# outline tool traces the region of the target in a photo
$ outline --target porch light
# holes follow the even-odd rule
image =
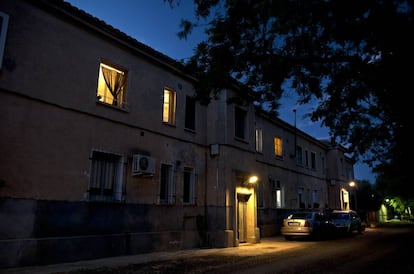
[[[247,182],[251,184],[255,184],[258,180],[258,177],[255,175],[251,176],[250,176],[247,181]]]

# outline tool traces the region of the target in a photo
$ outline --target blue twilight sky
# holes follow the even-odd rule
[[[179,39],[177,35],[181,19],[194,19],[193,0],[182,0],[179,6],[171,9],[168,3],[164,3],[165,0],[64,0],[74,6],[94,16],[128,35],[158,51],[174,59],[180,60],[189,58],[198,42],[206,38],[203,32],[195,30],[186,40]],[[301,106],[296,106],[294,98],[294,92],[291,93],[284,96],[280,110],[280,118],[285,121],[293,125],[295,118],[293,109],[297,109],[296,116],[296,124],[299,129],[318,139],[326,139],[329,137],[328,130],[309,120],[302,117],[313,110],[311,105]],[[355,178],[359,180],[365,179],[373,183],[375,182],[375,175],[371,173],[369,167],[362,163],[358,163],[354,166]]]

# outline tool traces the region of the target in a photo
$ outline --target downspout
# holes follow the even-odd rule
[[[204,174],[205,178],[204,201],[204,223],[205,237],[204,241],[205,241],[204,245],[209,245],[208,232],[207,234],[208,228],[208,217],[207,219],[208,214],[207,197],[207,193],[208,189],[207,184],[208,180],[207,171],[208,166],[207,162],[208,158],[207,152],[205,152],[205,170]]]

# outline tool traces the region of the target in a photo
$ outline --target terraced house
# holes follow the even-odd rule
[[[0,268],[61,262],[147,252],[205,247],[232,247],[244,243],[258,243],[261,238],[277,235],[281,219],[290,211],[301,208],[323,209],[330,208],[349,209],[352,193],[347,184],[353,177],[353,163],[342,146],[316,139],[286,122],[274,118],[250,105],[228,104],[228,99],[238,94],[236,89],[222,91],[219,98],[204,106],[194,99],[193,84],[198,80],[183,72],[181,64],[143,44],[101,21],[61,0],[17,0],[0,2],[0,113],[2,120],[0,146]]]

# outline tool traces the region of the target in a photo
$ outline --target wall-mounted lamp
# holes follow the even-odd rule
[[[259,178],[255,175],[253,175],[246,177],[243,181],[243,185],[246,186],[251,186],[257,183],[258,179]]]
[[[255,175],[253,175],[249,177],[247,181],[249,184],[253,184],[257,183],[258,179],[259,178]]]
[[[349,186],[354,187],[356,187],[356,183],[354,181],[350,181],[352,182],[349,182]]]

